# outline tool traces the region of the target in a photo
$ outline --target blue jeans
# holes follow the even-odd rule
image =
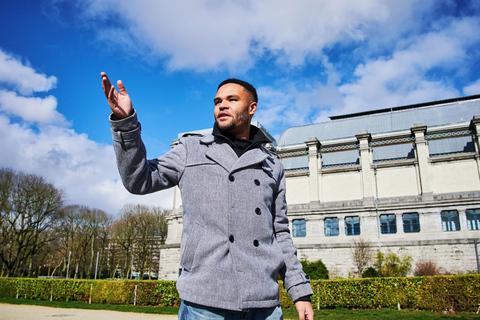
[[[216,308],[203,306],[185,301],[182,301],[181,304],[178,317],[179,320],[283,320],[283,314],[280,306],[269,308],[257,308],[240,311],[235,311]]]

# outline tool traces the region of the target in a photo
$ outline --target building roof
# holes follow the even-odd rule
[[[445,125],[470,121],[474,115],[480,115],[480,95],[459,98],[392,108],[371,111],[354,114],[331,117],[332,121],[288,128],[282,134],[277,143],[277,148],[280,150],[287,147],[302,144],[310,138],[315,137],[321,142],[342,139],[354,138],[361,130],[365,130],[372,135],[386,133],[409,130],[416,123],[421,123],[429,127],[443,126]]]

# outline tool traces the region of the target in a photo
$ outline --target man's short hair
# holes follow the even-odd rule
[[[219,84],[217,90],[221,87],[226,84],[232,83],[237,84],[245,88],[251,95],[253,99],[253,101],[258,103],[258,97],[257,92],[254,86],[249,83],[245,81],[234,78],[230,78],[230,79],[225,80]]]

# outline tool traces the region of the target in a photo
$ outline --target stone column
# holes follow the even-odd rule
[[[403,213],[399,213],[401,214],[396,214],[397,230],[397,234],[404,234],[403,219]]]
[[[427,127],[419,123],[415,123],[411,130],[414,135],[415,139],[415,145],[416,155],[418,163],[418,168],[420,180],[420,191],[423,200],[429,201],[433,201],[433,189],[432,189],[429,177],[429,165],[428,161],[429,157],[429,152],[428,143],[425,137]]]
[[[181,236],[183,227],[183,220],[181,208],[179,209],[174,210],[168,215],[167,220],[167,224],[168,228],[167,237],[165,241],[165,244],[180,244],[181,240]]]
[[[466,210],[464,209],[460,209],[462,210],[457,210],[458,212],[459,217],[460,229],[463,231],[468,230],[468,226],[466,216]]]
[[[305,142],[308,147],[308,152],[309,174],[309,195],[310,205],[317,206],[320,200],[319,194],[320,195],[320,185],[319,164],[319,158],[320,156],[319,151],[321,143],[314,137],[313,138],[309,138],[309,140]]]
[[[341,215],[343,216],[338,216],[339,222],[338,220],[339,226],[339,237],[343,237],[346,236],[345,229],[345,216]]]
[[[325,230],[324,232],[325,224],[325,215],[321,215],[318,221],[319,221],[318,226],[319,226],[318,235],[322,237],[325,237]]]
[[[369,145],[371,139],[371,135],[365,130],[361,130],[359,134],[356,137],[360,145],[359,150],[360,156],[359,154],[360,159],[362,183],[363,199],[364,205],[370,206],[374,204],[373,179],[373,174],[372,165],[373,161],[371,151]]]

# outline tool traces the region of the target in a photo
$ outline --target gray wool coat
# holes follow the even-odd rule
[[[135,194],[146,194],[178,185],[181,191],[183,207],[183,229],[181,241],[181,260],[182,272],[177,282],[177,288],[180,296],[183,300],[207,306],[233,310],[272,307],[279,305],[278,273],[283,278],[286,290],[294,301],[312,294],[310,283],[298,260],[288,226],[284,171],[280,160],[262,146],[248,151],[239,158],[228,144],[210,134],[204,136],[196,135],[183,136],[178,145],[157,159],[147,160],[146,151],[140,136],[141,128],[135,112],[131,117],[121,120],[110,119],[118,168],[126,189]]]

